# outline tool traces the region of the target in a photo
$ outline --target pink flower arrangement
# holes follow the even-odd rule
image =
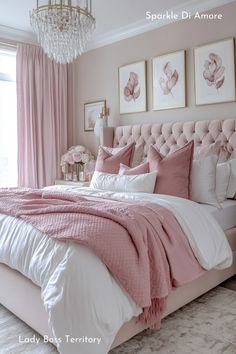
[[[217,90],[221,87],[223,86],[225,78],[224,76],[225,68],[222,64],[222,60],[220,56],[214,53],[210,53],[209,55],[209,59],[205,61],[204,67],[205,69],[203,73],[203,76],[208,86],[214,86]]]
[[[132,100],[136,101],[135,100],[140,96],[140,91],[139,78],[137,73],[131,72],[130,71],[130,76],[128,81],[124,89],[124,97],[127,102],[129,102]]]
[[[87,163],[92,160],[94,160],[94,157],[88,149],[81,145],[76,145],[78,146],[72,146],[68,151],[66,154],[62,155],[61,160],[61,164],[62,168],[66,166],[67,164],[72,165],[76,164],[74,163],[82,164],[82,165]]]
[[[177,71],[176,70],[172,71],[171,67],[170,62],[168,62],[164,65],[163,69],[164,75],[165,73],[165,78],[161,77],[159,83],[164,95],[172,94],[172,90],[175,85],[177,84],[179,76]]]

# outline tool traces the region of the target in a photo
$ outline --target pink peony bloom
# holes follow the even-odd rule
[[[163,69],[164,75],[165,73],[165,78],[161,77],[159,81],[159,83],[164,95],[172,94],[172,92],[171,92],[174,86],[177,84],[179,76],[177,71],[176,70],[172,71],[171,68],[170,62],[168,62],[164,65]]]
[[[73,160],[76,164],[77,163],[81,162],[82,158],[82,154],[79,152],[74,152],[72,156],[73,156]]]
[[[82,154],[82,163],[84,163],[84,164],[88,162],[89,162],[90,158],[90,155],[86,153]]]
[[[69,164],[73,165],[74,163],[73,155],[72,154],[68,152],[66,155],[67,155],[66,158],[66,162]]]
[[[222,64],[222,60],[220,56],[214,53],[210,53],[209,56],[209,60],[206,60],[204,66],[205,70],[203,72],[203,76],[208,86],[213,86],[217,89],[218,89],[223,86],[225,78],[224,76],[225,68]]]
[[[135,100],[140,96],[140,91],[141,91],[139,83],[139,78],[137,73],[131,72],[130,71],[130,76],[127,84],[124,89],[124,97],[127,102],[129,102],[132,100],[136,101]]]

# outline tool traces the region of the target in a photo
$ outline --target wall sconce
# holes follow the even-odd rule
[[[101,129],[108,126],[108,120],[110,113],[110,109],[108,107],[104,107],[102,110],[102,111],[99,116],[96,120],[94,128],[94,133],[98,138],[100,135]]]

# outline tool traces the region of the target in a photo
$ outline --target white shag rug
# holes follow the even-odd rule
[[[162,321],[162,327],[160,331],[154,331],[148,330],[143,332],[127,342],[111,351],[110,354],[215,354],[236,354],[236,291],[220,287],[218,287],[179,310]],[[42,338],[31,329],[2,306],[0,306],[0,354],[59,354],[53,345],[43,343]],[[25,343],[19,343],[19,335],[22,338],[30,338],[35,336],[40,339],[39,344]]]

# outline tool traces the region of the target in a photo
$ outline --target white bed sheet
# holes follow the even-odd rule
[[[70,334],[74,338],[86,336],[94,338],[102,338],[101,344],[74,344],[65,342],[59,343],[58,348],[61,354],[103,354],[107,353],[119,329],[126,321],[139,314],[141,310],[124,290],[119,285],[111,275],[106,267],[89,249],[73,242],[61,242],[46,236],[22,220],[0,214],[0,262],[16,269],[30,279],[42,289],[42,299],[49,317],[49,323],[56,338],[62,338],[66,334]],[[202,212],[202,208],[196,203],[179,198],[174,197],[140,193],[117,193],[92,190],[88,188],[80,189],[69,187],[78,193],[109,198],[125,198],[133,200],[148,200],[165,206],[174,213],[184,230],[201,265],[207,269],[216,268],[221,269],[229,267],[232,262],[232,252],[225,236],[218,224],[210,214]]]
[[[0,262],[20,272],[41,288],[41,297],[49,318],[49,326],[52,330],[54,344],[57,344],[59,352],[63,354],[103,354],[107,353],[120,327],[127,321],[141,313],[141,309],[137,306],[126,291],[121,287],[98,257],[86,247],[72,242],[63,242],[50,238],[28,224],[23,220],[0,214]],[[90,344],[82,341],[84,337],[102,339],[99,345],[97,341]],[[73,343],[67,340],[66,335],[81,339],[81,343]]]
[[[234,227],[236,227],[236,200],[227,200],[222,203],[221,204],[221,208],[218,208],[214,206],[210,205],[202,204],[202,208],[203,208],[209,212],[210,212],[220,225],[224,231],[230,229]]]

